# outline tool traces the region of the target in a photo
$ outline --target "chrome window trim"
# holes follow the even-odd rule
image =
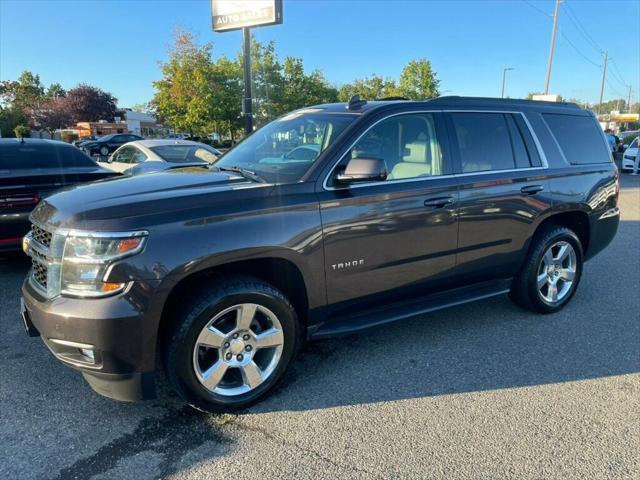
[[[326,176],[323,182],[323,189],[326,191],[332,191],[374,186],[423,181],[427,181],[444,178],[452,178],[500,173],[523,172],[530,171],[545,170],[549,168],[548,160],[540,142],[527,117],[522,111],[504,110],[468,109],[421,109],[394,113],[386,116],[378,120],[368,127],[349,147],[334,164],[329,172]],[[491,170],[424,177],[419,177],[390,181],[386,181],[365,182],[353,184],[347,187],[332,187],[328,185],[328,181],[334,173],[337,167],[351,150],[360,140],[366,134],[379,123],[393,117],[402,115],[423,114],[432,114],[435,113],[491,113],[520,115],[524,121],[534,141],[535,146],[543,166],[536,167],[518,168],[502,170]]]

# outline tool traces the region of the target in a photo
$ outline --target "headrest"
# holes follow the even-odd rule
[[[428,142],[424,141],[415,141],[410,143],[406,144],[402,160],[403,162],[418,163],[429,163],[427,160],[428,156],[427,154]]]

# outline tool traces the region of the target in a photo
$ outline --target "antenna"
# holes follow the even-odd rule
[[[353,95],[350,99],[348,103],[347,108],[349,110],[356,110],[360,108],[366,104],[368,102],[365,100],[361,100],[360,96],[358,95]]]

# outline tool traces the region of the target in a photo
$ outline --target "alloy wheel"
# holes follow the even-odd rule
[[[564,300],[571,291],[573,286],[577,267],[577,258],[575,250],[569,242],[565,241],[558,241],[550,246],[546,251],[541,260],[537,274],[537,289],[539,294],[543,301],[550,305],[556,305]]]
[[[284,342],[283,328],[275,313],[262,305],[251,303],[242,303],[228,308],[214,316],[201,331],[196,340],[193,353],[193,367],[198,381],[210,392],[224,396],[236,396],[252,391],[262,384],[273,374],[281,358]]]

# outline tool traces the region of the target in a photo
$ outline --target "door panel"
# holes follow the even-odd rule
[[[552,208],[548,179],[543,175],[536,175],[534,171],[471,175],[460,177],[458,265],[458,274],[469,279],[478,279],[508,277],[516,273],[523,260],[527,243],[532,233],[534,224],[542,213]],[[544,189],[530,194],[524,193],[529,187],[535,192],[539,187]]]
[[[450,196],[457,200],[457,183],[453,177],[440,179],[367,187],[344,191],[326,192],[320,206],[323,223],[328,300],[330,304],[360,299],[367,304],[376,300],[364,297],[388,291],[392,291],[401,297],[403,289],[410,287],[427,288],[426,282],[447,277],[454,268],[457,237],[456,202],[440,208],[424,205],[430,198]]]
[[[344,168],[349,160],[355,158],[374,158],[384,160],[389,174],[386,181],[323,189],[319,193],[325,252],[325,264],[328,302],[331,306],[329,314],[338,315],[350,307],[365,308],[400,300],[429,292],[436,282],[449,277],[454,270],[457,241],[457,216],[458,182],[451,174],[451,159],[437,113],[418,113],[392,116],[377,123],[365,132],[340,162],[334,173]]]
[[[541,166],[541,158],[533,139],[519,113],[506,112],[451,112],[446,116],[460,184],[458,252],[456,274],[467,282],[513,276],[522,264],[534,227],[540,216],[551,208],[551,198],[546,169]]]

